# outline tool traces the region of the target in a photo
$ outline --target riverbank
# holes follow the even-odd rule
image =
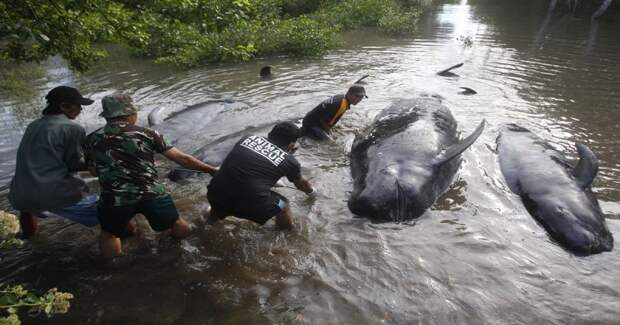
[[[61,1],[53,5],[22,2],[10,4],[0,4],[0,11],[5,11],[7,28],[0,30],[0,57],[21,62],[40,62],[51,56],[61,55],[75,71],[85,71],[109,53],[97,44],[104,42],[126,45],[134,55],[151,58],[158,62],[188,67],[196,66],[208,63],[230,61],[245,61],[268,55],[281,54],[301,56],[318,56],[338,45],[336,34],[361,27],[375,27],[392,34],[404,34],[413,32],[420,14],[431,1],[393,0],[346,0],[342,1],[278,0],[167,1],[161,2],[115,0],[106,2],[82,4]]]

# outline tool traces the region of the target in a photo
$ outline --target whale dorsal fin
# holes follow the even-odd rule
[[[464,65],[463,61],[462,63],[457,64],[450,67],[441,71],[437,72],[437,75],[441,75],[439,76],[445,75],[449,75],[447,74],[451,73],[451,70],[458,68]]]
[[[598,171],[598,160],[595,155],[587,145],[577,143],[576,146],[580,159],[577,165],[574,169],[572,173],[576,180],[576,181],[581,188],[585,188],[590,186],[596,175]]]
[[[160,114],[163,108],[164,107],[160,106],[153,109],[148,115],[147,121],[148,120],[149,127],[152,127],[161,123],[162,119]]]
[[[483,120],[472,134],[471,134],[466,138],[459,142],[447,148],[438,155],[435,159],[433,163],[435,165],[440,165],[446,162],[459,155],[474,143],[481,134],[485,126],[486,120]]]

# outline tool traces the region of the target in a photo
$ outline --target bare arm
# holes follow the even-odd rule
[[[188,154],[185,153],[174,147],[162,153],[164,156],[173,161],[186,168],[207,173],[214,175],[218,170],[218,168],[205,163]]]
[[[313,192],[314,190],[308,180],[302,176],[300,176],[299,179],[294,182],[295,187],[300,190],[307,194],[309,194]]]

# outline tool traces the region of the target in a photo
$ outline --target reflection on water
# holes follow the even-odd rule
[[[196,233],[180,243],[150,231],[142,218],[143,234],[126,242],[126,255],[104,269],[95,262],[97,230],[46,219],[41,235],[23,250],[3,253],[0,281],[29,282],[40,288],[56,286],[77,295],[69,314],[35,322],[71,324],[96,323],[190,324],[215,323],[310,323],[535,324],[617,324],[620,317],[620,290],[618,286],[620,263],[619,250],[579,259],[554,244],[505,185],[493,149],[500,124],[514,122],[528,128],[571,157],[576,157],[575,142],[587,143],[599,157],[601,167],[594,186],[614,237],[620,238],[620,138],[620,94],[620,45],[617,7],[596,23],[589,21],[590,10],[582,1],[574,13],[565,9],[565,1],[558,1],[558,8],[549,15],[546,1],[480,1],[446,1],[421,19],[416,38],[391,38],[368,31],[345,38],[349,47],[334,51],[320,59],[272,58],[245,64],[211,66],[183,72],[127,57],[120,53],[85,75],[72,75],[60,62],[50,62],[50,76],[34,85],[42,94],[59,83],[72,83],[96,100],[117,90],[131,94],[142,109],[139,123],[146,124],[147,112],[162,107],[167,115],[210,100],[231,99],[240,104],[232,108],[205,109],[196,122],[202,129],[192,130],[194,123],[186,122],[192,141],[179,142],[191,150],[251,127],[260,134],[276,121],[299,118],[327,96],[346,91],[348,84],[368,73],[368,98],[345,115],[337,126],[335,143],[322,145],[304,141],[297,155],[306,173],[321,193],[316,202],[308,202],[303,194],[288,188],[278,189],[291,200],[297,228],[289,233],[276,232],[272,221],[262,228],[234,218],[210,227],[201,223],[207,177],[198,178],[186,185],[168,184],[184,216],[198,224]],[[417,93],[439,94],[455,116],[462,134],[469,134],[484,117],[489,123],[481,137],[463,156],[464,161],[450,190],[415,223],[375,225],[352,215],[345,205],[352,186],[347,155],[356,132],[366,126],[392,99]],[[25,125],[39,114],[42,95],[29,103],[2,93],[0,109],[0,185],[10,179],[12,155]],[[97,115],[101,108],[98,102],[85,110],[78,120],[91,131],[104,123]],[[434,74],[461,61],[458,77],[442,78]],[[274,79],[261,82],[257,73],[264,64],[273,66]],[[460,87],[470,87],[479,94],[470,96],[459,95]]]

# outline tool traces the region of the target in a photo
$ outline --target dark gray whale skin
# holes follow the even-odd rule
[[[437,99],[432,97],[422,97],[414,99],[399,99],[379,114],[371,126],[362,134],[357,136],[352,146],[350,164],[353,181],[353,190],[348,202],[349,210],[359,216],[369,217],[375,221],[405,221],[421,216],[449,186],[461,163],[460,154],[477,140],[484,127],[484,120],[471,135],[460,142],[457,135],[457,123],[448,108]]]
[[[501,170],[511,191],[520,196],[527,210],[547,231],[550,236],[563,247],[577,255],[587,255],[613,250],[613,238],[605,222],[605,218],[591,189],[591,184],[598,171],[598,161],[593,152],[583,144],[576,144],[580,160],[574,168],[565,157],[546,142],[528,130],[515,124],[507,124],[501,127],[497,142],[497,149]]]

